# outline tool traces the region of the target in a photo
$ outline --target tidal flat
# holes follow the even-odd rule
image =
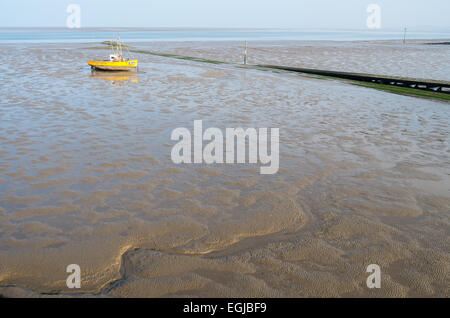
[[[448,102],[393,94],[334,80],[324,80],[306,76],[144,54],[134,53],[140,64],[138,73],[92,73],[86,63],[89,59],[106,57],[104,49],[88,49],[89,44],[2,44],[0,59],[0,284],[0,294],[7,297],[341,297],[448,297],[450,259],[449,255],[450,169],[449,135],[450,115]],[[250,43],[249,63],[274,64],[445,80],[450,80],[449,46],[426,45],[418,41],[405,47],[394,41],[351,42],[278,42]],[[174,164],[171,160],[171,132],[177,127],[192,127],[194,120],[202,120],[206,127],[272,127],[280,130],[280,169],[275,175],[260,175],[258,164]],[[156,43],[128,43],[136,50],[147,50],[238,63],[242,60],[242,42],[160,42]],[[66,288],[66,266],[77,263],[81,269],[81,289]],[[382,289],[368,289],[366,267],[378,263],[382,272]]]

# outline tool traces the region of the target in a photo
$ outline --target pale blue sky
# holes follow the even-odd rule
[[[296,0],[119,0],[0,0],[0,27],[65,27],[67,15],[66,10],[68,4],[76,3],[81,5],[81,27],[187,27],[266,28],[323,28],[346,29],[366,29],[366,8],[368,4],[375,3],[380,4],[382,11],[382,29],[400,29],[405,25],[412,29],[450,29],[450,0]]]

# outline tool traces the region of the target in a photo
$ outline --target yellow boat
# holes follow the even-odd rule
[[[89,65],[93,68],[101,70],[110,71],[128,71],[136,69],[138,65],[138,60],[118,60],[120,61],[112,60],[96,60],[92,61],[88,61],[88,65]]]
[[[119,38],[117,42],[111,41],[111,49],[112,51],[109,57],[109,60],[98,60],[88,61],[88,65],[90,65],[92,69],[95,69],[107,71],[128,71],[136,69],[138,66],[138,60],[132,60],[123,58],[123,45]],[[116,44],[116,46],[113,45]]]

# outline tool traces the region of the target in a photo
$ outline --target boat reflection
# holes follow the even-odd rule
[[[138,83],[138,73],[134,71],[106,71],[92,70],[91,73],[90,78],[94,78],[108,81],[113,85],[122,85],[128,82],[131,82]]]

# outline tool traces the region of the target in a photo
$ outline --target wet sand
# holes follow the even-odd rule
[[[277,42],[255,41],[248,42],[248,64],[267,64],[306,68],[314,68],[327,70],[407,77],[450,81],[449,49],[445,41],[421,40],[408,40],[405,45],[400,41],[354,41],[350,42],[340,41],[281,41]],[[217,43],[189,42],[168,43],[160,42],[147,45],[148,49],[179,54],[239,63],[243,62],[244,43],[238,42],[221,42]],[[146,45],[139,43],[140,48]]]
[[[391,94],[336,81],[315,79],[300,76],[136,54],[140,61],[140,73],[127,78],[121,74],[116,78],[92,74],[84,61],[105,56],[106,50],[86,50],[87,44],[43,45],[3,45],[0,66],[0,292],[6,296],[48,297],[48,293],[59,296],[170,297],[196,296],[205,297],[449,297],[449,214],[450,210],[449,103]],[[250,51],[250,63],[267,63],[448,80],[450,47],[415,44],[403,48],[397,43],[274,42],[258,44],[260,51]],[[170,159],[170,132],[177,127],[192,128],[194,120],[202,119],[205,127],[280,127],[280,171],[274,176],[259,175],[259,165],[174,165]],[[241,59],[240,43],[173,43],[137,43],[136,48],[232,61]],[[79,264],[82,271],[82,289],[70,290],[66,286],[68,264]],[[382,271],[382,289],[366,288],[367,265],[379,264]]]

